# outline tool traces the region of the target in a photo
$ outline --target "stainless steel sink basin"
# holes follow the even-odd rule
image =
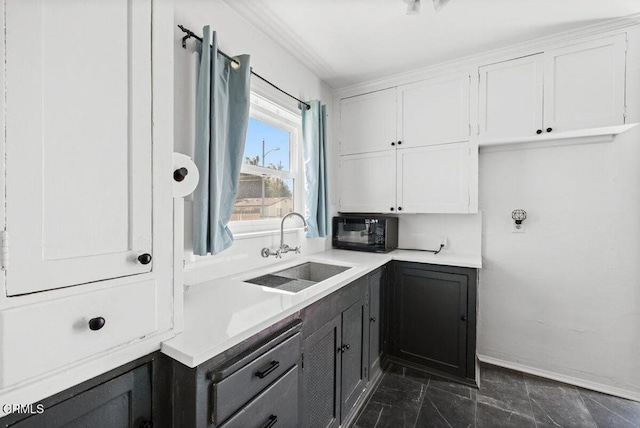
[[[295,293],[303,290],[319,282],[323,281],[341,273],[349,269],[348,267],[311,262],[307,262],[293,267],[251,279],[245,280],[245,282]]]

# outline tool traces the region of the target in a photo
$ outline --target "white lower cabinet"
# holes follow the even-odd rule
[[[2,353],[0,360],[0,390],[26,380],[48,374],[64,366],[105,351],[155,332],[157,328],[157,293],[155,280],[115,287],[0,311],[0,349]]]
[[[468,213],[470,200],[470,167],[471,153],[469,143],[458,143],[397,150],[397,211],[404,213]]]
[[[396,202],[396,167],[395,163],[396,155],[395,149],[377,152],[353,155],[340,156],[340,210],[346,212],[395,212]]]

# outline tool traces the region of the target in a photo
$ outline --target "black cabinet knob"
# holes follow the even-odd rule
[[[152,259],[152,257],[150,254],[146,253],[145,253],[138,256],[138,260],[141,264],[146,265],[150,263]]]
[[[394,207],[392,207],[391,206],[390,211],[394,211]]]
[[[552,132],[553,129],[550,127],[545,130],[548,132]]]
[[[89,320],[89,326],[90,330],[95,331],[99,330],[104,327],[104,326],[106,322],[104,318],[102,317],[96,317],[98,318],[93,318]]]
[[[539,128],[536,132],[537,135],[538,133],[538,135],[542,133],[543,131],[540,129]]]
[[[395,142],[391,142],[391,146],[395,146],[396,143]]]
[[[376,318],[375,317],[371,317],[370,320],[370,322],[376,322]]]
[[[460,321],[466,321],[467,319],[466,315],[461,315],[460,319],[462,320]]]
[[[178,182],[180,182],[184,180],[188,174],[188,172],[187,168],[183,167],[180,168],[175,170],[173,176],[174,180]]]
[[[345,346],[348,351],[350,349],[350,345],[348,344],[345,345]]]
[[[402,211],[402,207],[398,207],[398,211]]]
[[[397,144],[400,145],[402,144],[402,141],[398,141]]]
[[[153,422],[151,421],[146,420],[142,422],[141,423],[139,427],[140,428],[153,428]]]

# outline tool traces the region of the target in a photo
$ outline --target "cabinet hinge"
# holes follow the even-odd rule
[[[480,133],[480,124],[477,124],[477,135],[481,134]]]
[[[0,268],[3,270],[7,270],[9,266],[9,235],[7,230],[0,232]]]
[[[467,135],[471,136],[471,124],[469,124],[468,130],[469,134]]]
[[[626,123],[627,117],[627,107],[625,104],[623,111],[623,123],[626,124],[627,122]]]
[[[304,353],[302,353],[301,356],[301,368],[304,369]]]
[[[364,377],[367,378],[367,367],[364,367]]]

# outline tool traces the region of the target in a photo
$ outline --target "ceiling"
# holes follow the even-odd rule
[[[502,47],[527,40],[640,12],[640,0],[451,0],[438,14],[434,10],[431,0],[422,0],[422,14],[412,16],[406,15],[406,4],[401,0],[224,0],[226,4],[270,37],[332,87],[339,88],[392,75],[401,72],[419,68],[483,51]]]

